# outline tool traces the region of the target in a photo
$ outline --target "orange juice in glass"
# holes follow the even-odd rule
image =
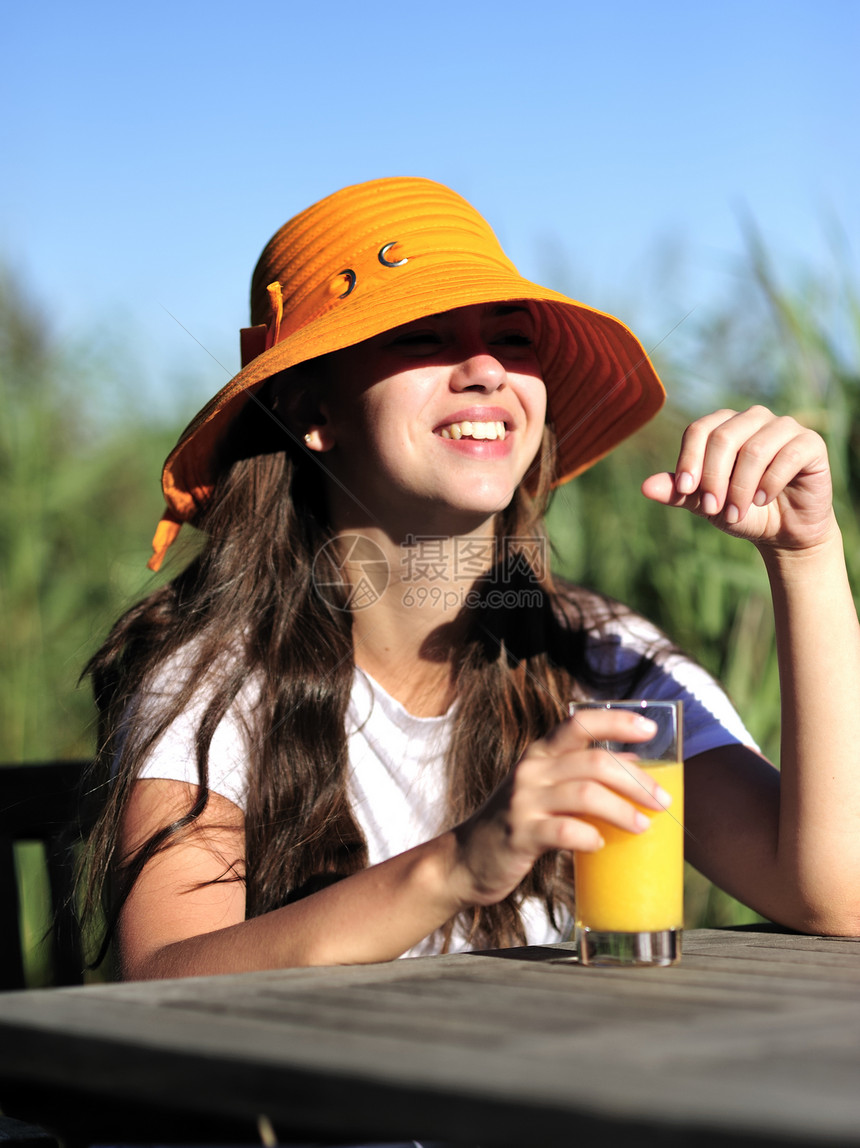
[[[595,853],[575,853],[576,940],[581,963],[592,965],[670,965],[680,960],[683,919],[683,813],[682,702],[627,701],[573,704],[570,713],[588,730],[588,711],[612,709],[632,710],[656,722],[658,729],[653,740],[637,743],[596,742],[611,752],[637,754],[639,767],[652,776],[673,798],[668,809],[656,813],[650,808],[640,807],[651,819],[651,826],[641,834],[628,832],[595,819],[606,844]]]

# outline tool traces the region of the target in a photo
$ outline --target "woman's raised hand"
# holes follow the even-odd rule
[[[496,903],[517,887],[543,853],[556,850],[597,851],[604,843],[594,821],[604,821],[635,834],[646,831],[651,820],[635,806],[656,812],[668,806],[671,798],[639,767],[632,754],[615,754],[595,746],[594,741],[611,740],[628,743],[645,741],[654,736],[655,724],[638,715],[616,711],[589,710],[587,732],[577,716],[564,721],[548,735],[532,744],[505,780],[476,813],[455,830],[458,843],[457,890],[464,906]]]
[[[643,483],[642,491],[648,498],[666,505],[680,506],[712,521],[726,533],[751,540],[761,548],[805,549],[821,542],[835,529],[830,472],[825,444],[819,435],[787,416],[779,417],[760,405],[743,412],[722,409],[693,422],[684,433],[675,473],[654,474]]]

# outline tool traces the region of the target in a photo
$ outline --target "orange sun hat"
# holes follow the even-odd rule
[[[163,466],[162,484],[167,508],[155,536],[150,567],[156,571],[183,522],[192,520],[211,494],[218,448],[250,396],[275,374],[322,355],[342,349],[421,317],[473,304],[530,301],[538,317],[536,351],[546,385],[549,416],[557,435],[556,484],[564,482],[591,466],[651,418],[663,404],[666,393],[641,343],[619,319],[524,279],[501,248],[490,226],[466,200],[445,186],[426,179],[397,176],[347,187],[309,207],[282,227],[263,250],[251,282],[251,327],[241,331],[242,369],[191,421]]]

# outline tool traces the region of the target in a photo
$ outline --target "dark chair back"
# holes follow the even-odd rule
[[[55,761],[51,763],[0,765],[0,990],[26,987],[20,924],[20,896],[16,870],[14,845],[19,842],[36,841],[44,845],[52,905],[51,952],[52,983],[59,985],[80,984],[83,979],[83,961],[80,931],[74,907],[74,842],[78,839],[81,814],[80,790],[83,773],[88,763],[80,761]]]

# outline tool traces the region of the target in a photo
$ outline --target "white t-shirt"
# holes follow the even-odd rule
[[[356,668],[346,719],[350,773],[349,792],[355,816],[366,838],[371,866],[434,837],[443,830],[445,803],[445,755],[456,717],[457,703],[442,717],[421,717],[411,714],[364,671]],[[649,669],[636,689],[637,696],[653,700],[682,699],[684,703],[684,756],[689,757],[722,745],[755,744],[722,689],[701,667],[681,655],[671,655]],[[256,689],[249,683],[216,729],[209,752],[209,788],[244,809],[246,793],[246,763],[253,748],[244,717],[253,704]],[[153,748],[138,776],[197,782],[195,735],[207,698],[203,687]],[[659,638],[658,630],[635,617],[607,624],[589,643],[589,660],[604,674],[628,671]],[[564,921],[555,930],[540,903],[531,901],[521,907],[530,945],[567,939],[572,922]],[[144,700],[144,707],[157,706],[167,691],[157,683]],[[159,676],[159,682],[175,681],[177,662],[172,659]],[[433,952],[435,938],[429,938],[409,954]]]

